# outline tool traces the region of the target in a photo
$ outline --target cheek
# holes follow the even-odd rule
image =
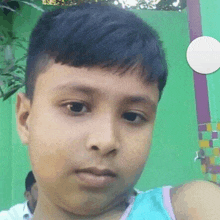
[[[51,113],[52,116],[44,117],[42,115],[38,115],[38,117],[32,117],[30,133],[29,144],[29,152],[33,168],[39,181],[50,185],[57,184],[69,174],[77,164],[78,159],[83,157],[81,152],[84,146],[85,136],[85,132],[82,132],[84,128],[77,126],[77,130],[71,122],[65,123],[58,117],[54,117]]]
[[[63,152],[59,152],[59,150],[56,155],[54,152],[42,151],[44,152],[39,151],[34,145],[31,147],[29,151],[32,167],[34,171],[36,176],[37,182],[39,182],[39,185],[43,185],[40,183],[52,184],[56,183],[59,179],[61,179],[64,174],[64,172],[68,166],[68,164],[65,155],[63,155]]]
[[[38,198],[38,193],[37,189],[34,193],[34,199],[37,200]]]
[[[132,178],[132,176],[137,180],[140,176],[144,167],[149,154],[151,142],[151,138],[152,132],[147,132],[149,133],[144,133],[139,135],[135,137],[130,136],[129,141],[127,141],[127,148],[128,150],[122,154],[123,156],[121,162],[121,166],[124,167],[125,171],[124,172],[126,176],[126,178]]]
[[[33,168],[40,178],[45,179],[49,182],[53,182],[64,173],[68,166],[69,157],[68,150],[73,143],[70,143],[68,136],[65,132],[62,132],[63,128],[62,126],[57,126],[55,122],[47,119],[43,120],[39,117],[38,120],[34,120],[32,123],[36,126],[30,126],[34,129],[30,129],[29,148],[29,152]]]

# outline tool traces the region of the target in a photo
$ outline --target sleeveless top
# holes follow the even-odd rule
[[[143,192],[137,190],[137,194],[136,196],[132,196],[129,201],[129,205],[120,219],[121,220],[176,220],[171,203],[170,190],[173,186],[165,186],[161,188],[157,188]]]

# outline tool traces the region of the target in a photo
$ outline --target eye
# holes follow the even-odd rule
[[[82,114],[83,113],[88,112],[88,109],[85,104],[78,102],[74,102],[70,103],[66,105],[69,111],[71,111],[71,113],[74,113],[76,115]]]
[[[142,114],[133,112],[127,112],[123,114],[123,118],[130,122],[137,124],[139,124],[147,121],[147,120]]]

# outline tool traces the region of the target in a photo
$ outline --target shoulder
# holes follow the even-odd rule
[[[220,203],[220,188],[215,184],[210,182],[204,181],[194,181],[171,189],[171,198],[172,204],[174,211],[177,220],[187,219],[210,220],[210,219],[215,220],[220,220],[220,211],[219,207]]]
[[[9,212],[15,210],[23,210],[23,209],[25,205],[25,203],[21,203],[17,204],[13,206],[9,209]]]
[[[8,211],[4,211],[6,210],[0,212],[0,220],[6,220],[10,219],[8,213]]]
[[[4,210],[0,212],[0,220],[7,220],[16,219],[18,217],[22,216],[22,214],[25,203],[19,203],[21,204],[17,204],[13,206],[8,210]]]

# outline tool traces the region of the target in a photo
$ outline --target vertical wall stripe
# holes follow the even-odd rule
[[[210,114],[209,105],[208,92],[206,76],[193,71],[194,79],[195,94],[196,102],[197,116],[198,124],[206,123],[210,122]],[[189,24],[190,36],[190,41],[192,41],[198,37],[201,37],[202,35],[201,15],[200,12],[200,1],[198,0],[187,0],[188,20]]]

